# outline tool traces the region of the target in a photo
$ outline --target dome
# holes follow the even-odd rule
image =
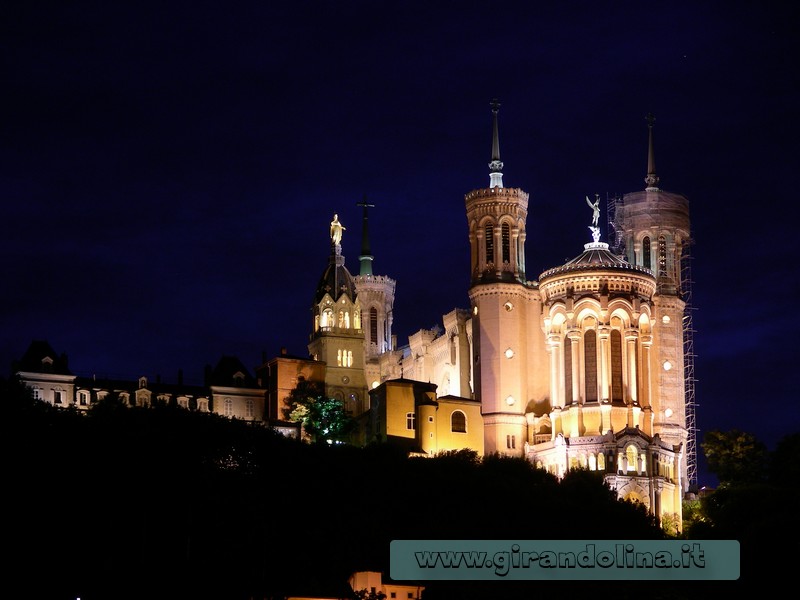
[[[576,271],[618,269],[628,271],[638,271],[647,274],[651,274],[648,269],[631,265],[625,259],[610,252],[608,243],[598,242],[584,244],[585,251],[561,266],[550,269],[541,274],[540,282],[550,277]]]
[[[347,294],[351,300],[355,300],[356,296],[356,290],[353,277],[344,265],[344,257],[339,254],[332,254],[328,265],[322,275],[317,285],[313,305],[317,305],[327,293],[334,301],[341,297],[342,294]]]
[[[546,302],[567,296],[576,291],[581,295],[610,292],[616,294],[632,294],[645,299],[652,297],[655,290],[655,278],[649,269],[633,265],[610,251],[608,244],[600,242],[586,243],[584,252],[563,265],[544,272],[540,276],[539,287]]]

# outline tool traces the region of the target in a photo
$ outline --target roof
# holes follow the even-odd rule
[[[210,372],[207,385],[239,387],[254,388],[259,387],[254,378],[243,364],[240,359],[234,356],[222,356],[214,369]],[[234,377],[237,373],[241,373],[243,378],[240,382],[235,381]]]
[[[612,253],[607,243],[599,242],[592,242],[584,245],[585,251],[561,266],[550,269],[542,273],[540,277],[540,282],[549,277],[577,271],[598,270],[617,270],[652,275],[651,271],[643,267],[632,265],[623,258]]]
[[[334,300],[338,300],[342,294],[347,294],[351,300],[355,300],[356,296],[356,289],[353,277],[344,265],[344,257],[340,254],[332,253],[328,264],[318,282],[312,307],[317,305],[328,293]]]
[[[14,371],[20,371],[42,373],[48,373],[62,375],[73,375],[68,367],[67,355],[62,353],[61,355],[57,354],[50,344],[45,340],[35,340],[34,339],[21,359],[14,364]]]

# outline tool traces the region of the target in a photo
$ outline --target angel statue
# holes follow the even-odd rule
[[[589,200],[588,196],[586,196],[586,201],[589,206],[593,211],[592,224],[593,227],[597,227],[599,219],[600,212],[599,205],[599,197],[600,196],[596,195],[596,199],[594,203]]]

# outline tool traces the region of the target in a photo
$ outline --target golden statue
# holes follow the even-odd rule
[[[334,214],[333,220],[330,225],[330,234],[332,241],[335,245],[339,245],[341,241],[342,237],[342,233],[346,228],[339,222],[338,218],[338,214]]]

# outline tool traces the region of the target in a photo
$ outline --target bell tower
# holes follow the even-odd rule
[[[651,378],[653,417],[653,431],[666,441],[684,448],[681,468],[684,490],[696,481],[696,458],[693,389],[693,369],[691,313],[691,280],[689,274],[690,225],[689,202],[684,195],[663,190],[656,170],[653,133],[655,118],[648,113],[648,156],[644,190],[628,193],[615,201],[611,222],[618,239],[618,252],[622,253],[630,264],[650,269],[656,279],[655,308],[652,349],[655,364]]]
[[[471,281],[469,292],[472,313],[473,343],[472,367],[476,399],[480,400],[484,423],[484,445],[486,453],[498,452],[509,455],[522,456],[527,435],[526,408],[531,395],[530,382],[535,373],[529,370],[532,345],[531,330],[541,332],[539,325],[541,306],[537,290],[525,282],[525,246],[528,194],[520,189],[504,187],[499,147],[498,115],[500,104],[495,98],[490,104],[492,111],[492,153],[489,165],[489,187],[470,191],[465,197],[466,212],[469,234]]]
[[[359,257],[360,270],[354,281],[362,313],[361,320],[364,338],[364,371],[368,386],[371,390],[382,382],[380,362],[381,355],[394,349],[393,344],[392,324],[396,282],[388,276],[373,274],[374,257],[371,252],[368,223],[368,208],[375,208],[374,204],[368,203],[366,197],[357,205],[363,208],[362,226],[361,253]]]
[[[313,359],[325,362],[325,394],[342,402],[349,413],[356,417],[368,409],[368,397],[364,369],[364,336],[361,319],[361,307],[357,294],[354,280],[345,265],[345,258],[342,253],[341,242],[345,228],[335,214],[330,226],[330,254],[328,264],[319,280],[311,307],[313,323],[308,348],[309,353]]]

